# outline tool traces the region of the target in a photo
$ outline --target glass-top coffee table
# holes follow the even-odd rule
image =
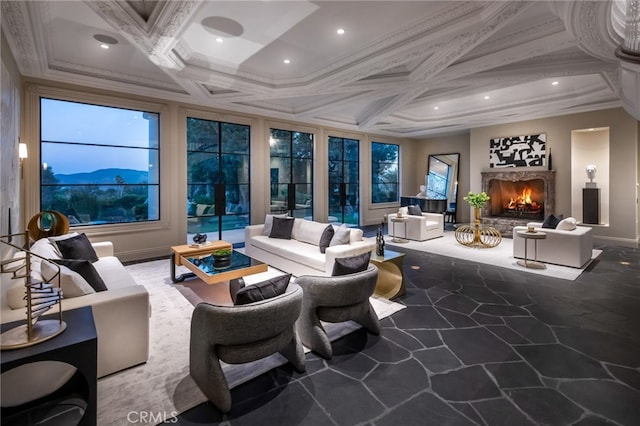
[[[180,254],[174,250],[175,264],[184,266],[189,269],[192,273],[203,281],[208,284],[214,284],[243,277],[244,276],[268,271],[268,265],[234,250],[232,252],[230,261],[220,265],[214,264],[214,259],[210,252],[206,253],[188,253]],[[172,280],[175,282],[182,282],[186,277],[186,273],[179,277],[175,277],[175,266],[172,267]]]

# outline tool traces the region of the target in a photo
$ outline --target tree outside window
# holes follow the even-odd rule
[[[373,142],[371,146],[371,155],[372,159],[371,166],[372,192],[371,190],[372,203],[386,203],[399,201],[399,146],[394,144]]]

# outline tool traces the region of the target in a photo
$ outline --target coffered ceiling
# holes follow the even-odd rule
[[[418,137],[464,130],[472,127],[621,106],[618,61],[614,53],[622,39],[610,27],[611,2],[470,1],[141,1],[2,1],[2,29],[23,75],[264,115],[400,137]]]

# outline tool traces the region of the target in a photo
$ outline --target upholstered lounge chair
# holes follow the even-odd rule
[[[230,390],[221,367],[220,361],[231,364],[238,364],[254,361],[278,352],[285,356],[298,372],[305,371],[304,351],[295,333],[294,324],[299,315],[302,302],[302,290],[298,285],[291,283],[284,294],[268,299],[244,305],[224,306],[201,303],[196,306],[191,320],[190,353],[190,374],[207,398],[222,412],[228,412],[232,405]]]
[[[352,320],[358,323],[371,333],[378,335],[380,331],[378,318],[368,299],[374,293],[378,272],[377,267],[370,264],[365,271],[346,275],[329,277],[323,276],[300,276],[295,281],[304,289],[304,295],[301,314],[296,323],[296,329],[302,343],[307,347],[326,359],[330,359],[333,353],[331,343],[327,334],[320,321],[335,323]]]
[[[387,215],[389,231],[390,236],[403,238],[416,241],[423,241],[444,236],[444,215],[439,213],[427,213],[423,212],[420,216],[404,214],[405,222],[396,222],[392,220],[398,217],[396,213]]]

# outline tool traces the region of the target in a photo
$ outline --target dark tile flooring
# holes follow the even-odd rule
[[[425,253],[406,251],[405,268],[408,294],[396,300],[408,307],[383,321],[381,336],[373,336],[359,330],[334,343],[334,358],[328,362],[311,353],[307,355],[307,372],[296,374],[289,365],[282,366],[232,390],[233,408],[229,415],[223,415],[206,402],[172,420],[179,425],[219,424],[228,425],[632,425],[640,425],[640,250],[606,246],[601,256],[574,282]]]

